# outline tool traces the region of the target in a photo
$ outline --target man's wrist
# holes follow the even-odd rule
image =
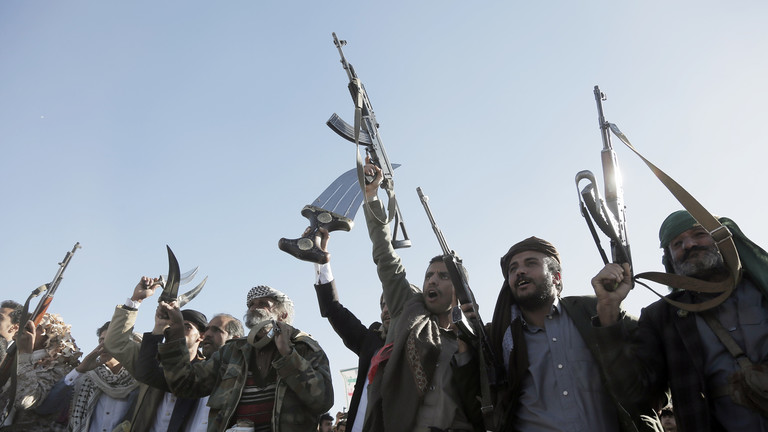
[[[331,270],[330,263],[322,264],[317,264],[316,262],[315,266],[317,278],[317,285],[331,282],[333,279],[332,271]]]
[[[134,310],[138,309],[142,301],[141,299],[137,300],[135,300],[132,298],[127,298],[125,303],[123,304],[128,308]]]

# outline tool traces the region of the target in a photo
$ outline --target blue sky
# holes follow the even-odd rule
[[[414,189],[422,187],[448,242],[463,258],[484,319],[489,321],[502,279],[497,262],[510,245],[533,234],[551,241],[561,252],[566,295],[591,294],[589,280],[603,265],[579,212],[574,175],[587,168],[600,176],[600,138],[592,89],[597,83],[609,98],[604,104],[606,118],[620,127],[643,154],[677,180],[714,213],[732,217],[757,244],[768,245],[763,194],[768,85],[766,3],[754,1],[606,2],[388,2],[74,2],[6,0],[0,4],[0,197],[3,203],[0,255],[5,281],[2,297],[23,301],[32,289],[54,277],[57,263],[78,240],[84,247],[74,256],[51,309],[71,324],[79,345],[87,352],[96,345],[95,329],[111,317],[114,305],[124,302],[141,276],[167,272],[166,243],[174,249],[183,270],[197,265],[210,282],[191,306],[211,316],[222,311],[242,316],[249,287],[265,283],[285,292],[296,301],[296,326],[312,334],[329,354],[336,391],[335,412],[346,405],[339,370],[355,366],[357,361],[319,315],[313,287],[313,267],[276,249],[279,237],[299,237],[307,222],[299,213],[339,174],[355,166],[355,148],[323,124],[334,111],[351,123],[353,108],[331,32],[348,41],[345,52],[369,92],[390,160],[403,166],[396,171],[395,187],[413,247],[400,251],[412,282],[419,285],[428,260],[440,251]],[[678,204],[639,160],[614,139],[624,176],[629,235],[637,272],[661,269],[657,226]],[[366,323],[377,320],[379,288],[361,213],[352,232],[331,235],[332,264],[342,301]],[[635,315],[655,297],[638,286],[625,305]],[[141,309],[137,330],[151,329],[154,301]]]

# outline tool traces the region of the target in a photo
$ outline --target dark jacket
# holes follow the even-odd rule
[[[158,408],[164,397],[164,393],[170,391],[156,357],[158,343],[162,341],[163,336],[145,333],[141,345],[131,339],[138,311],[128,309],[122,306],[117,306],[107,331],[107,335],[104,343],[107,350],[141,383],[131,419],[130,430],[134,432],[147,431],[151,429]],[[181,431],[187,419],[191,418],[197,403],[197,399],[183,399],[179,398],[175,404],[168,430],[170,432]],[[151,387],[146,383],[153,383]]]
[[[597,302],[594,296],[561,297],[560,302],[575,325],[596,362],[600,361],[600,352],[596,332],[598,328],[593,325],[593,317],[597,316],[596,307]],[[608,390],[617,409],[619,425],[622,432],[649,431],[661,431],[661,427],[656,414],[650,405],[646,406],[622,404],[607,384],[607,370],[612,367],[608,365],[600,365],[601,377],[604,388]],[[508,386],[498,390],[496,408],[497,422],[500,431],[514,431],[515,416],[517,411],[522,377],[511,377],[507,378]],[[629,328],[637,326],[637,320],[632,317],[624,315],[621,322]],[[513,351],[509,357],[513,359],[522,359],[527,367],[527,352],[517,353]],[[499,326],[499,330],[506,329],[511,323],[494,322],[493,326]],[[526,345],[515,340],[514,346],[518,347]],[[499,351],[496,358],[503,359],[503,354]]]
[[[629,403],[638,402],[656,397],[670,386],[677,425],[680,430],[703,432],[719,432],[725,430],[713,416],[707,396],[712,390],[707,388],[704,362],[705,356],[694,313],[688,313],[670,305],[663,300],[658,300],[642,310],[637,329],[628,328],[621,323],[602,329],[598,334],[604,363],[611,371],[612,382],[618,392]],[[688,303],[694,302],[690,292],[679,291],[666,296],[671,299]]]
[[[371,358],[384,344],[382,323],[375,322],[366,328],[357,317],[340,303],[334,281],[323,284],[315,285],[321,316],[327,318],[336,333],[340,336],[346,347],[359,356],[358,369],[358,377],[356,381],[347,416],[347,426],[351,428],[358,413],[358,408],[367,374],[371,362]],[[359,414],[364,416],[365,412]]]

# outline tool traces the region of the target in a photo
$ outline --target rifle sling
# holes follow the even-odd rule
[[[700,225],[709,232],[714,239],[729,271],[729,278],[720,282],[711,282],[680,275],[656,272],[647,272],[636,275],[635,278],[643,278],[675,288],[697,292],[712,293],[722,293],[716,297],[703,302],[694,304],[675,301],[665,297],[661,297],[667,302],[673,306],[689,312],[699,312],[717,307],[728,298],[742,277],[742,267],[731,232],[724,226],[691,195],[674,180],[639,153],[631,144],[624,134],[620,132],[614,124],[610,124],[611,129],[617,137],[645,163],[657,177]]]
[[[483,418],[484,424],[487,430],[495,430],[494,426],[494,407],[492,399],[486,361],[483,348],[479,346],[476,350],[479,356],[479,370],[481,394],[481,411]]]

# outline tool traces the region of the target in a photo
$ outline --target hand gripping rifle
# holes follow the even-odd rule
[[[21,332],[29,320],[33,321],[36,328],[40,324],[53,299],[55,293],[63,277],[63,274],[76,250],[82,247],[78,241],[71,251],[67,252],[63,260],[59,263],[59,267],[52,281],[33,290],[25,302],[19,324]],[[15,397],[15,385],[17,358],[17,345],[15,342],[7,351],[0,368],[0,388],[4,387],[9,378],[12,378],[12,384],[3,398],[3,404],[11,404],[0,407],[0,424],[2,423],[13,405]],[[44,292],[45,294],[30,315],[29,311],[29,307],[31,300]]]
[[[610,124],[606,120],[603,112],[602,101],[607,99],[596,85],[594,91],[597,106],[599,124],[603,145],[601,156],[605,186],[605,201],[600,195],[596,180],[592,172],[587,170],[578,172],[575,179],[578,192],[580,182],[585,179],[590,182],[579,193],[580,210],[589,227],[598,249],[605,264],[609,262],[593,224],[592,219],[610,240],[611,248],[611,261],[620,264],[627,263],[631,264],[631,257],[627,234],[625,207],[623,197],[623,190],[618,160],[611,143],[609,128]]]
[[[452,320],[459,330],[459,338],[470,344],[480,357],[480,363],[484,369],[480,373],[482,400],[481,409],[487,430],[493,430],[493,407],[490,394],[490,387],[499,385],[498,379],[503,376],[500,370],[501,363],[497,362],[485,331],[484,325],[480,317],[477,304],[472,291],[469,285],[467,275],[461,259],[448,245],[440,229],[435,221],[428,203],[429,197],[424,195],[420,187],[417,187],[417,192],[443,252],[443,261],[451,278],[456,296],[460,304],[472,304],[472,317],[468,320],[459,306],[454,307],[452,311]]]
[[[338,49],[343,67],[347,73],[349,80],[348,87],[355,106],[355,125],[351,126],[334,113],[326,123],[332,130],[342,137],[356,144],[365,146],[366,153],[372,163],[381,169],[383,178],[381,188],[386,190],[389,197],[389,218],[385,223],[395,221],[392,238],[392,244],[394,248],[405,248],[411,246],[394,193],[393,173],[394,169],[390,162],[382,143],[378,130],[379,125],[376,119],[366,90],[351,64],[346,61],[342,48],[346,41],[337,39],[336,33],[332,33],[334,44]],[[374,178],[363,175],[362,160],[358,152],[357,164],[358,168],[358,176],[361,187],[365,184],[369,184]],[[402,231],[402,239],[397,241],[398,229]]]

